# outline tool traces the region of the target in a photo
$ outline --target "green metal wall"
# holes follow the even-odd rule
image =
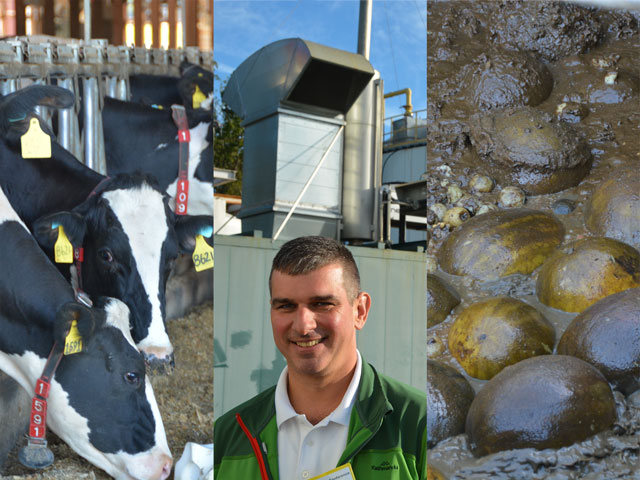
[[[279,375],[286,364],[284,357],[277,351],[272,335],[269,313],[268,278],[272,260],[283,241],[272,243],[270,239],[255,237],[215,236],[215,266],[214,333],[215,337],[214,408],[215,418],[277,382]],[[424,253],[408,252],[360,247],[349,247],[360,270],[362,289],[372,295],[372,306],[366,325],[357,335],[358,347],[364,359],[381,372],[421,389],[426,389],[426,274]]]

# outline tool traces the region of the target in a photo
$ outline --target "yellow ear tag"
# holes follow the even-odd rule
[[[58,238],[55,243],[54,248],[54,257],[56,263],[73,263],[73,248],[71,243],[66,235],[62,226],[60,225],[58,228]]]
[[[82,340],[77,327],[77,321],[73,319],[70,330],[65,340],[64,355],[68,355],[81,352],[82,350]]]
[[[198,85],[194,85],[196,89],[192,96],[193,108],[194,109],[200,108],[201,103],[205,100],[206,100],[206,96],[204,94],[200,89]]]
[[[203,270],[210,269],[214,267],[214,249],[205,242],[203,235],[198,235],[196,238],[196,245],[192,257],[195,266],[195,270],[199,272]]]
[[[43,132],[37,118],[31,118],[28,131],[21,137],[21,149],[23,158],[51,158],[51,140],[50,136]]]

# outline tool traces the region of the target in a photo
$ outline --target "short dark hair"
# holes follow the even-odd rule
[[[271,293],[271,280],[274,270],[289,275],[301,275],[306,274],[331,264],[338,264],[342,266],[344,287],[349,298],[354,301],[360,292],[360,275],[354,259],[350,251],[343,245],[333,239],[319,236],[308,236],[296,238],[285,243],[274,257],[269,278],[269,288]]]

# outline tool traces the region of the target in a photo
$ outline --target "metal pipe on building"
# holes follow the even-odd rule
[[[368,61],[370,57],[371,18],[372,20],[372,0],[360,0],[358,37],[358,43],[357,52],[365,57]]]
[[[406,104],[401,108],[405,108],[405,116],[412,116],[413,112],[412,107],[412,92],[410,88],[406,88],[404,89],[395,91],[384,94],[384,99],[405,94],[406,98]]]
[[[343,164],[342,203],[342,238],[346,240],[361,241],[375,241],[379,236],[378,231],[380,227],[378,221],[379,197],[377,193],[381,184],[382,134],[383,104],[382,99],[383,83],[377,70],[374,76],[346,116]]]
[[[377,70],[370,81],[346,115],[346,121],[344,145],[342,187],[342,230],[341,237],[346,240],[357,241],[374,241],[378,239],[380,226],[378,211],[380,207],[378,192],[381,184],[382,126],[384,115],[384,106],[382,101],[383,83]],[[358,53],[368,60],[370,52],[371,20],[372,14],[372,0],[360,0],[358,40]]]

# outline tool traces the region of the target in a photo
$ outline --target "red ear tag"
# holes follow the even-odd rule
[[[189,182],[187,179],[178,179],[177,183],[176,200],[176,206],[175,213],[181,215],[186,215],[187,213]]]
[[[178,139],[179,143],[185,143],[190,142],[190,133],[188,129],[182,129],[178,130]]]
[[[83,247],[77,247],[79,248],[74,248],[74,258],[76,261],[83,262],[84,260],[84,251]]]

